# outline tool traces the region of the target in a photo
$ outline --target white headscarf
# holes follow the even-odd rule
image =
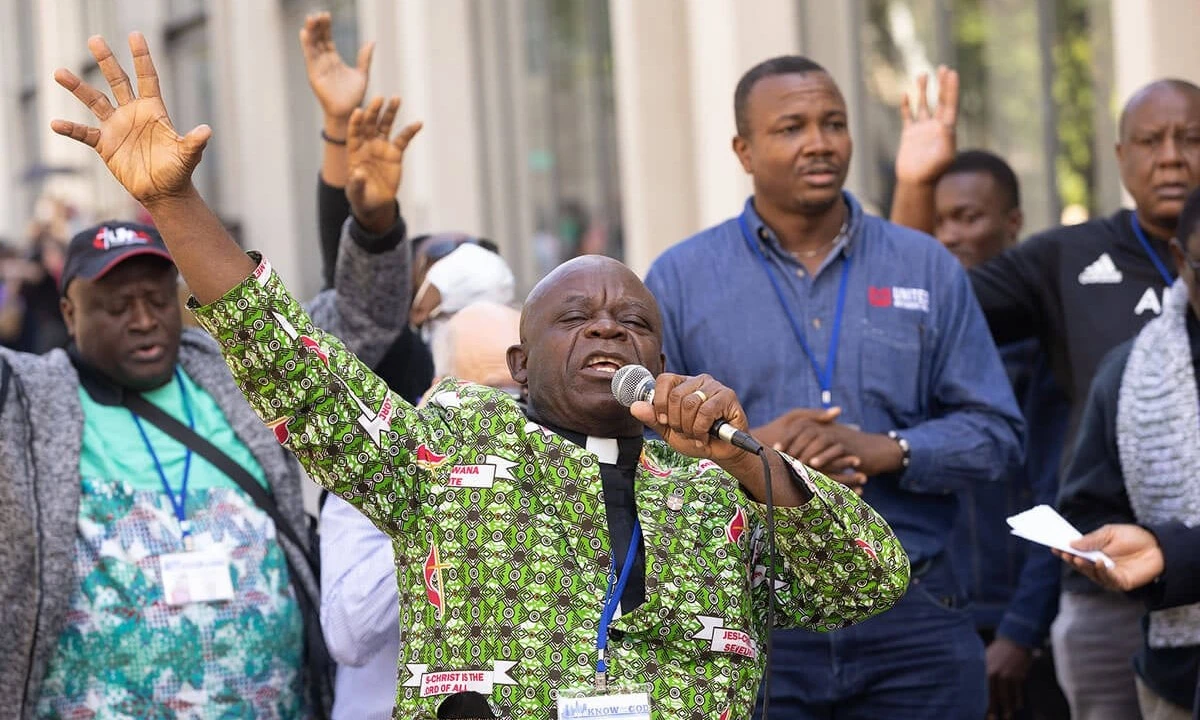
[[[420,289],[417,293],[413,304],[418,304],[430,287],[436,287],[441,299],[440,303],[432,310],[422,327],[422,335],[428,343],[447,320],[464,307],[477,302],[490,302],[509,306],[514,302],[515,279],[512,271],[500,255],[473,243],[465,243],[431,266]]]

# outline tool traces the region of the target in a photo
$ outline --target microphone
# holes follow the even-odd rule
[[[634,402],[641,401],[653,402],[655,386],[655,379],[651,372],[643,366],[634,364],[622,366],[614,375],[611,384],[611,391],[617,402],[626,407],[630,407]],[[762,451],[762,445],[746,433],[738,430],[722,419],[717,419],[709,430],[709,434],[730,443],[739,448],[756,454]]]

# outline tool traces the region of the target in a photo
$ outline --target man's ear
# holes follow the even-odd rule
[[[1024,223],[1023,211],[1019,208],[1013,208],[1008,213],[1005,220],[1005,227],[1011,239],[1014,243],[1019,240],[1021,231]]]
[[[509,347],[506,352],[506,362],[513,380],[522,388],[527,388],[528,372],[528,358],[526,350],[522,344],[517,344]]]
[[[60,310],[69,335],[73,339],[76,333],[75,330],[76,321],[75,312],[75,306],[74,302],[64,295],[60,300]]]
[[[732,137],[731,146],[746,174],[751,174],[751,154],[748,141],[739,134]]]

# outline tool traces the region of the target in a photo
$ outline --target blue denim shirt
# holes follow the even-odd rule
[[[911,464],[904,472],[870,479],[863,497],[890,522],[914,564],[937,556],[945,547],[958,513],[957,493],[971,483],[1004,480],[1020,462],[1023,423],[1003,367],[965,272],[953,256],[931,237],[866,214],[850,193],[843,194],[850,211],[846,236],[813,277],[783,249],[748,201],[744,213],[755,242],[760,244],[811,349],[822,364],[826,360],[844,262],[851,263],[832,390],[832,404],[843,408],[839,420],[875,434],[899,429],[911,445]],[[654,262],[646,279],[664,314],[664,350],[669,371],[688,374],[709,373],[736,391],[753,426],[763,425],[795,407],[821,407],[821,388],[760,262],[745,240],[735,217],[675,245]]]
[[[1006,483],[973,484],[963,491],[963,506],[952,544],[958,577],[965,579],[976,625],[1032,649],[1043,645],[1057,611],[1061,573],[1060,562],[1047,550],[1011,535],[1005,518],[1039,504],[1053,505],[1057,496],[1059,467],[1071,406],[1051,374],[1048,360],[1036,338],[1000,347],[1000,353],[1029,429],[1024,466]]]

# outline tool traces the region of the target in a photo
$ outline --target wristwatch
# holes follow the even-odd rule
[[[900,435],[898,431],[892,430],[887,433],[887,436],[898,444],[902,452],[901,467],[905,469],[909,467],[911,460],[911,448],[909,442],[904,437]]]

